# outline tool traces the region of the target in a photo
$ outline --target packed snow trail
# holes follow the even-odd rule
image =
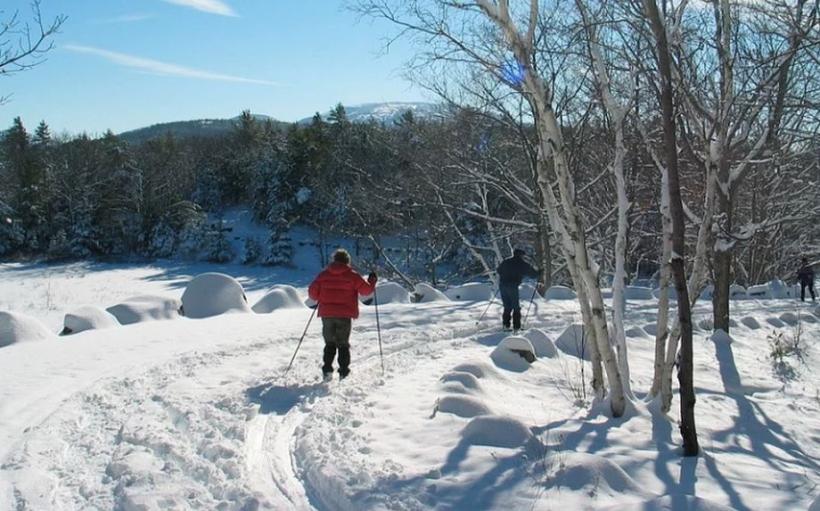
[[[343,382],[318,383],[321,344],[320,326],[313,325],[286,381],[281,377],[308,315],[306,311],[274,313],[268,316],[228,315],[204,320],[149,323],[117,330],[125,339],[110,340],[111,331],[96,331],[62,341],[51,362],[7,372],[16,383],[40,389],[39,403],[16,401],[11,391],[1,406],[5,417],[17,416],[19,431],[7,431],[9,440],[21,434],[22,443],[4,443],[2,479],[12,483],[2,487],[0,507],[7,502],[12,509],[73,509],[90,505],[101,508],[122,508],[190,506],[211,509],[223,504],[241,508],[294,509],[335,508],[337,501],[322,505],[328,493],[302,486],[303,479],[295,472],[292,454],[297,439],[296,432],[317,400],[332,396],[334,391],[363,393],[380,381],[379,355],[370,310],[353,327],[353,374]],[[431,338],[407,336],[410,323],[388,319],[382,323],[386,358]],[[469,320],[450,324],[439,337],[451,339],[454,326],[473,334]],[[231,342],[197,345],[197,336],[225,335]],[[278,331],[268,339],[258,333],[264,323],[274,323]],[[121,342],[121,350],[96,350],[93,343]],[[235,338],[243,332],[255,332],[244,341]],[[57,370],[57,364],[68,359],[69,363]]]

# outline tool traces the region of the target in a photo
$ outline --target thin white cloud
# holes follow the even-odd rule
[[[218,73],[186,67],[174,64],[88,46],[68,44],[61,47],[72,52],[94,55],[121,66],[153,74],[167,76],[173,76],[203,80],[232,82],[272,86],[280,86],[281,84],[275,82]]]
[[[129,23],[138,22],[147,20],[152,19],[155,17],[153,14],[145,14],[135,13],[133,14],[127,14],[110,18],[94,20],[94,23],[101,24]]]
[[[238,17],[238,14],[227,4],[221,0],[164,0],[165,2],[187,7],[204,12],[214,14],[225,16]]]

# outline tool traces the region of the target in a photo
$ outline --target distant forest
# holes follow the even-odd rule
[[[325,120],[317,114],[309,124],[283,124],[244,113],[228,125],[206,132],[143,132],[129,143],[110,132],[96,139],[85,135],[55,139],[44,121],[31,132],[18,119],[3,134],[0,155],[0,257],[5,260],[104,258],[181,258],[219,262],[238,260],[248,264],[290,264],[293,252],[288,230],[295,224],[313,227],[318,238],[341,235],[371,247],[387,270],[408,281],[436,279],[436,266],[453,264],[465,278],[491,273],[500,258],[509,255],[513,246],[529,247],[546,283],[570,281],[560,251],[552,250],[556,240],[537,198],[535,134],[530,123],[468,108],[452,108],[440,116],[417,118],[408,110],[395,122],[349,122],[344,107],[337,105]],[[604,264],[602,278],[613,268],[615,228],[613,180],[602,160],[610,145],[604,126],[589,122],[579,131],[567,130],[566,143],[578,149],[571,168],[583,186],[576,191],[578,203],[590,220],[589,245]],[[631,278],[652,277],[658,268],[660,240],[660,177],[636,132],[628,142],[634,150],[625,165],[630,198],[628,268]],[[747,283],[772,277],[789,268],[796,253],[785,253],[764,234],[747,241],[737,259],[743,267],[737,279]],[[249,206],[258,222],[269,229],[267,240],[247,239],[241,254],[234,253],[219,219],[221,211],[236,206]],[[760,207],[771,207],[781,192],[752,174],[739,194],[738,212],[752,217]],[[397,237],[413,250],[415,271],[405,275],[380,244],[385,236]],[[697,189],[699,166],[683,161],[693,203],[704,191]],[[788,223],[779,228],[780,236],[790,236]]]

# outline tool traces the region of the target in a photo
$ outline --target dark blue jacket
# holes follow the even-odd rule
[[[814,280],[815,275],[811,265],[805,264],[798,270],[797,275],[799,282],[806,285],[811,284]]]
[[[524,277],[530,277],[537,278],[540,273],[529,264],[520,256],[514,256],[504,260],[498,267],[497,272],[500,278],[498,283],[502,286],[516,286],[520,285]]]

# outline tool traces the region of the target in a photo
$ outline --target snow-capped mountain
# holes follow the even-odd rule
[[[381,103],[368,103],[356,105],[344,105],[345,110],[348,118],[351,122],[367,122],[373,120],[380,123],[392,124],[398,121],[403,113],[410,110],[416,117],[423,118],[429,118],[434,117],[440,114],[441,107],[436,104],[424,102],[385,102]],[[310,116],[297,121],[301,124],[309,123],[314,116]],[[331,110],[329,110],[321,114],[323,119],[327,120]]]

